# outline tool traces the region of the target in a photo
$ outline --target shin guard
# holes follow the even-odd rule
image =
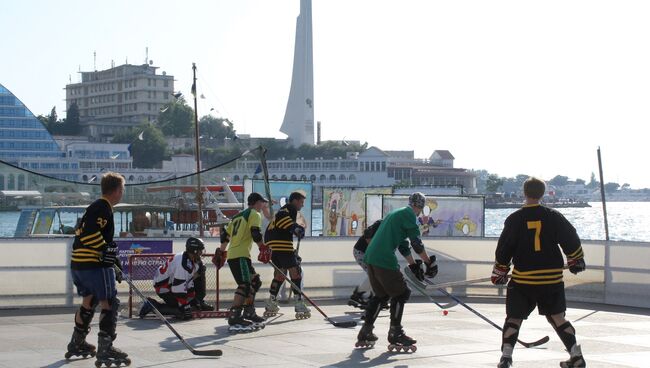
[[[516,345],[518,337],[519,331],[520,326],[516,324],[511,322],[506,319],[506,321],[504,324],[502,332],[502,344],[501,349],[503,354],[508,352],[512,353],[512,348]],[[511,334],[507,333],[511,332]]]

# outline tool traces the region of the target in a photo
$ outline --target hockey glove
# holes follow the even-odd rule
[[[259,250],[258,261],[265,264],[269,263],[272,254],[271,250],[268,246],[263,244],[264,245],[259,246]]]
[[[438,266],[436,260],[436,256],[432,254],[429,258],[429,263],[426,264],[426,268],[425,275],[429,278],[433,278],[437,275],[438,271]]]
[[[424,272],[421,266],[422,262],[421,260],[417,260],[415,263],[411,264],[408,266],[411,271],[416,278],[416,279],[420,281],[424,281]]]
[[[186,304],[184,305],[180,305],[179,308],[179,312],[177,317],[182,320],[188,320],[192,319],[192,313],[191,306],[190,304]]]
[[[212,258],[212,263],[219,269],[223,267],[226,261],[227,256],[227,252],[223,251],[219,248],[217,248],[213,257]]]
[[[491,282],[495,285],[499,285],[506,284],[508,280],[508,273],[510,269],[510,267],[508,266],[495,263],[493,269],[493,271],[491,277]]]
[[[293,231],[297,238],[300,239],[304,238],[305,234],[305,228],[297,224],[296,224]]]
[[[568,258],[567,261],[568,266],[571,273],[576,274],[580,272],[585,271],[586,267],[585,263],[584,258],[580,258],[576,259]]]
[[[116,243],[111,241],[103,251],[100,259],[104,267],[113,267],[116,263],[118,251],[118,247]]]

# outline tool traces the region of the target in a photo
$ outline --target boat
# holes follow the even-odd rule
[[[231,218],[244,208],[243,204],[239,201],[234,193],[244,193],[244,185],[231,185],[224,183],[217,185],[202,185],[201,189],[203,193],[203,203],[205,208],[215,210],[218,216],[226,218]],[[166,185],[162,186],[150,186],[146,188],[147,193],[152,193],[165,191],[169,191],[170,204],[174,205],[181,209],[195,209],[194,200],[197,189],[197,185]]]
[[[116,237],[120,238],[137,237],[179,237],[198,236],[198,211],[194,209],[180,209],[174,206],[142,204],[119,203],[113,207],[115,224]],[[73,235],[77,224],[88,205],[72,205],[70,206],[26,206],[22,208],[15,230],[14,237],[33,237],[66,236]],[[206,207],[203,211],[204,237],[213,237],[219,235],[219,229],[222,224],[227,223],[230,219],[218,215],[217,209]]]

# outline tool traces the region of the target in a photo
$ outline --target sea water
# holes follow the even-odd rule
[[[607,214],[610,239],[617,241],[641,241],[650,242],[650,202],[607,202]],[[605,232],[602,206],[601,202],[590,202],[591,207],[581,208],[564,208],[558,209],[575,227],[581,239],[590,240],[605,240]],[[517,209],[485,209],[485,237],[498,237],[503,229],[503,224],[507,216]],[[0,212],[0,237],[13,237],[20,212]],[[312,214],[312,236],[320,236],[322,229],[322,209],[313,209]],[[74,226],[77,215],[71,213],[65,214],[54,220],[57,227],[61,223],[68,226]],[[116,231],[120,231],[120,219],[115,218]]]

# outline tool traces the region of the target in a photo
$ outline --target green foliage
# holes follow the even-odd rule
[[[166,154],[167,144],[161,131],[150,123],[143,123],[136,127],[124,132],[119,133],[115,135],[112,141],[114,143],[126,143],[131,144],[130,151],[133,158],[133,166],[140,168],[154,168],[159,167]],[[140,133],[143,133],[143,140],[138,139]]]
[[[164,136],[187,137],[191,137],[194,133],[194,111],[182,97],[166,105],[159,114],[158,123]]]
[[[567,176],[558,175],[547,182],[550,184],[556,186],[563,186],[567,184],[568,184],[569,181]]]
[[[501,187],[504,183],[504,179],[495,174],[490,174],[487,179],[486,184],[486,191],[489,193],[494,193],[498,192]]]
[[[607,193],[611,193],[617,191],[620,186],[618,183],[610,182],[604,185],[605,192]]]
[[[233,139],[236,135],[233,125],[228,119],[215,117],[211,115],[205,115],[199,121],[199,132],[201,147],[204,148],[206,147],[211,148],[224,147],[224,139]]]

